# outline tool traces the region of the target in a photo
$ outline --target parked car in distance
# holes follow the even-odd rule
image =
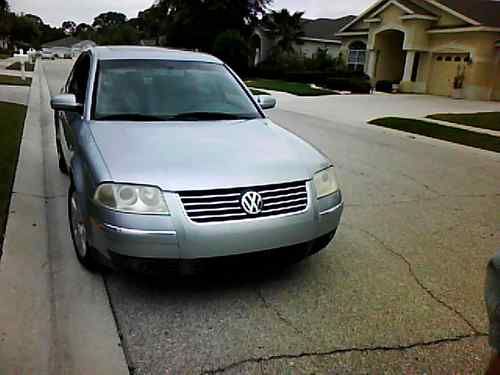
[[[42,50],[40,53],[40,55],[41,59],[45,59],[54,60],[56,56],[55,55],[53,52],[46,50]]]
[[[68,199],[69,225],[77,257],[84,266],[92,268],[100,258],[112,264],[130,264],[138,260],[174,259],[184,261],[253,253],[276,253],[285,259],[292,254],[300,259],[321,250],[331,241],[339,224],[343,203],[332,163],[314,147],[269,120],[262,110],[275,107],[276,101],[270,96],[253,97],[239,77],[219,59],[206,54],[149,47],[95,47],[80,54],[61,93],[50,100],[56,119],[56,139],[60,170],[71,175]]]

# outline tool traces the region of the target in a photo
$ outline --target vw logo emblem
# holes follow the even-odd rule
[[[249,192],[244,193],[241,199],[241,205],[244,210],[247,214],[254,215],[258,214],[262,211],[263,205],[263,200],[260,194],[256,192],[252,191],[247,191]]]

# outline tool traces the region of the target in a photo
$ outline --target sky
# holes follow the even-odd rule
[[[94,17],[103,12],[108,11],[117,11],[126,14],[129,19],[137,16],[138,11],[148,8],[153,2],[153,0],[8,0],[12,10],[16,12],[31,13],[40,16],[44,22],[59,27],[64,20],[71,20],[77,23],[85,22],[91,24]],[[287,8],[292,11],[305,11],[305,17],[310,18],[318,18],[322,17],[335,18],[351,14],[358,14],[365,9],[376,0],[274,0],[273,4],[271,8],[276,9]]]

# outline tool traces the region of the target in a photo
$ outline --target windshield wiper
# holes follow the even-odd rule
[[[116,113],[118,114],[113,114],[101,116],[95,119],[98,120],[109,120],[130,121],[165,121],[166,119],[162,117],[151,115],[139,113]]]
[[[198,111],[200,112],[187,112],[181,113],[168,117],[168,121],[179,120],[189,121],[212,120],[226,120],[249,119],[253,119],[257,117],[253,115],[242,114],[238,114],[221,112],[204,112]]]

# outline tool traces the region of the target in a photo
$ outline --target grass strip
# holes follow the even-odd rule
[[[420,135],[451,142],[459,144],[496,152],[500,152],[500,137],[466,130],[419,120],[394,117],[385,117],[370,121],[369,124],[376,125]]]
[[[260,89],[264,89],[287,92],[288,93],[300,96],[312,96],[331,95],[335,95],[335,93],[329,90],[316,89],[309,86],[308,84],[296,82],[291,82],[279,80],[265,79],[254,79],[244,82],[249,86],[253,88]]]
[[[26,77],[25,81],[24,79],[23,81],[21,77],[16,76],[4,75],[0,75],[0,85],[7,85],[26,86],[30,86],[32,81],[30,77]]]
[[[478,113],[462,113],[458,114],[446,113],[440,113],[427,116],[427,118],[449,122],[468,126],[497,131],[500,131],[500,112],[482,112]]]
[[[11,70],[15,70],[20,71],[21,69],[21,63],[18,61],[6,67],[8,68],[5,69]],[[26,62],[25,65],[25,71],[29,72],[33,72],[34,70],[35,65],[32,63]]]
[[[0,256],[1,254],[1,247],[3,240],[9,205],[11,192],[14,180],[20,146],[20,142],[22,136],[27,106],[10,103],[0,102],[0,195]]]

